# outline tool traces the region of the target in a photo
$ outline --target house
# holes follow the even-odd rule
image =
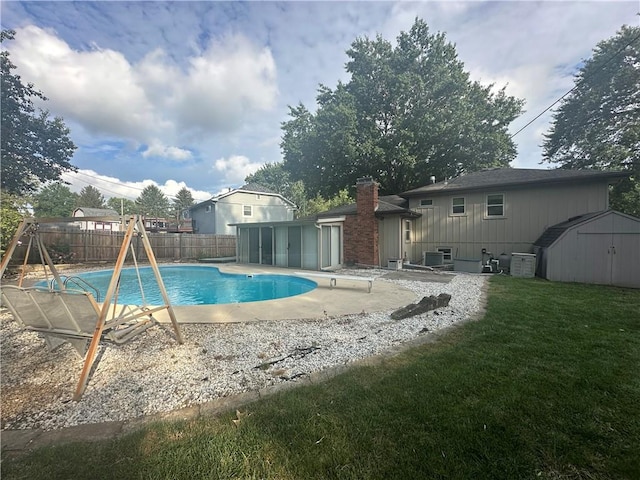
[[[609,210],[601,212],[595,212],[577,216],[547,228],[534,243],[534,251],[538,259],[536,275],[550,280],[557,281],[603,284],[640,288],[640,219],[616,211]]]
[[[421,214],[413,223],[410,262],[423,263],[424,252],[442,252],[445,262],[452,262],[455,258],[466,259],[483,259],[483,250],[497,258],[501,254],[510,254],[514,252],[532,253],[535,240],[549,227],[573,217],[590,212],[603,211],[609,209],[609,185],[629,175],[624,172],[584,170],[551,170],[502,168],[485,170],[434,183],[402,193],[402,197],[408,199],[410,209]]]
[[[121,221],[119,214],[114,210],[97,208],[79,207],[74,210],[72,214],[73,217],[88,217],[87,220],[75,222],[82,230],[101,231],[120,231]]]
[[[402,229],[404,222],[415,218],[419,215],[406,208],[408,201],[398,196],[378,196],[378,186],[369,176],[357,180],[357,201],[353,204],[341,206],[311,217],[283,222],[265,222],[237,224],[237,239],[238,263],[253,263],[316,270],[340,268],[343,264],[381,265],[381,252],[390,252],[397,259],[403,255],[405,244]]]
[[[572,217],[590,212],[607,210],[609,205],[609,185],[627,176],[624,172],[581,170],[491,169],[437,182],[396,195],[379,196],[377,183],[370,177],[357,179],[357,203],[336,208],[313,217],[289,222],[261,222],[238,225],[238,261],[242,263],[262,263],[300,268],[317,269],[333,268],[346,263],[387,267],[390,261],[401,259],[416,264],[423,264],[429,253],[438,253],[443,263],[453,263],[455,259],[488,260],[489,256],[509,255],[515,252],[532,253],[535,240],[549,227]]]
[[[210,234],[223,234],[232,235],[236,233],[235,228],[229,225],[231,224],[250,222],[276,222],[293,220],[295,205],[281,195],[257,184],[248,184],[239,188],[230,190],[198,204],[185,211],[183,217],[191,219],[193,233]]]

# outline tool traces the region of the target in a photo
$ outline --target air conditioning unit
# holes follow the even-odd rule
[[[388,262],[388,269],[393,270],[401,270],[403,262],[402,259],[389,259]]]
[[[423,264],[426,266],[438,266],[444,264],[444,253],[439,251],[434,252],[425,251],[423,254]]]

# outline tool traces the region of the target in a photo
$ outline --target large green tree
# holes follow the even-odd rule
[[[349,60],[345,68],[351,77],[347,83],[339,83],[334,90],[321,85],[318,92],[316,113],[312,113],[302,104],[290,108],[290,120],[283,123],[282,149],[285,168],[294,180],[302,180],[311,195],[335,196],[341,189],[352,187],[359,176],[372,175],[379,181],[382,193],[396,193],[427,183],[431,175],[441,178],[490,167],[505,166],[515,157],[516,150],[507,130],[510,123],[521,113],[523,102],[506,94],[504,88],[500,90],[471,81],[452,44],[447,42],[444,33],[431,34],[425,21],[417,19],[410,30],[399,35],[396,46],[380,37],[356,39],[347,53]]]
[[[58,183],[53,183],[42,188],[38,193],[33,196],[33,209],[36,217],[68,217],[72,216],[73,210],[77,205],[78,195],[70,190],[68,186]]]
[[[112,197],[107,200],[106,204],[107,208],[113,209],[119,213],[119,214],[130,215],[136,214],[138,210],[135,202],[129,199],[125,198]]]
[[[46,100],[45,96],[31,84],[23,84],[20,77],[12,72],[16,67],[10,60],[8,51],[4,50],[0,53],[1,90],[1,124],[2,130],[0,156],[1,188],[7,192],[21,195],[36,192],[41,182],[58,181],[63,172],[77,170],[70,162],[76,147],[69,137],[69,131],[60,117],[51,118],[48,112],[36,108],[33,103],[35,99]],[[13,39],[16,32],[4,29],[0,34],[0,42]]]
[[[194,205],[194,199],[192,194],[190,190],[185,187],[183,187],[177,194],[172,204],[173,214],[175,218],[179,218],[181,212],[186,209]]]
[[[586,60],[575,77],[575,87],[563,100],[559,108],[554,114],[551,129],[545,136],[544,147],[544,160],[558,165],[562,168],[586,168],[627,170],[631,178],[613,187],[610,198],[612,208],[640,217],[640,27],[623,26],[616,36],[601,42],[596,46],[590,59]]]
[[[100,191],[95,187],[90,185],[84,187],[80,192],[77,202],[77,207],[94,208],[105,208],[105,201],[104,197]]]
[[[150,185],[145,187],[135,202],[138,213],[149,218],[165,218],[169,217],[171,209],[169,200],[159,188],[154,185]]]
[[[289,173],[284,167],[282,163],[266,163],[259,168],[256,172],[245,177],[245,184],[258,184],[267,187],[285,197],[290,199],[291,193],[291,186],[293,182]]]
[[[3,253],[13,238],[20,223],[24,217],[29,216],[27,206],[23,197],[10,194],[4,191],[0,191],[0,253]]]

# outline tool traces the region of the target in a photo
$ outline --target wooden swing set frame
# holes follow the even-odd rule
[[[65,341],[70,342],[84,358],[82,370],[73,399],[78,402],[85,391],[101,339],[110,340],[116,343],[124,343],[156,323],[152,313],[167,309],[174,330],[177,342],[183,344],[184,340],[172,306],[166,291],[159,268],[141,217],[132,215],[128,221],[124,237],[104,300],[99,304],[90,292],[81,292],[69,289],[56,268],[38,232],[40,224],[71,222],[77,222],[80,218],[25,218],[20,225],[0,264],[1,279],[22,237],[28,235],[29,241],[17,286],[2,286],[2,302],[12,311],[13,315],[29,329],[42,333],[51,348]],[[139,274],[132,241],[135,236],[141,239],[147,257],[163,299],[164,305],[149,307],[145,305],[136,307],[124,306],[117,312],[117,295],[121,274],[129,249],[132,254],[136,270]],[[48,267],[53,277],[47,289],[22,288],[28,258],[34,239],[46,274]],[[105,217],[81,217],[81,221],[104,221]],[[85,296],[86,300],[77,301],[79,296]]]

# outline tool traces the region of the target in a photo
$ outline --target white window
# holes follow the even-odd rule
[[[433,200],[431,199],[421,199],[420,202],[420,207],[429,207],[433,206]]]
[[[252,215],[252,205],[244,205],[243,208],[243,216],[246,217],[251,217]]]
[[[210,213],[212,209],[211,205],[207,205],[205,208],[205,212],[208,213]]]
[[[447,262],[451,262],[452,260],[452,248],[450,247],[438,247],[436,251],[444,253],[443,254],[443,261]]]
[[[411,220],[405,220],[404,223],[404,238],[406,243],[412,242],[411,241],[411,236],[412,224]]]
[[[504,194],[492,194],[487,195],[487,199],[486,206],[487,204],[486,215],[488,217],[504,217]]]
[[[452,214],[455,215],[461,215],[465,214],[465,198],[463,197],[454,197],[452,200]]]

